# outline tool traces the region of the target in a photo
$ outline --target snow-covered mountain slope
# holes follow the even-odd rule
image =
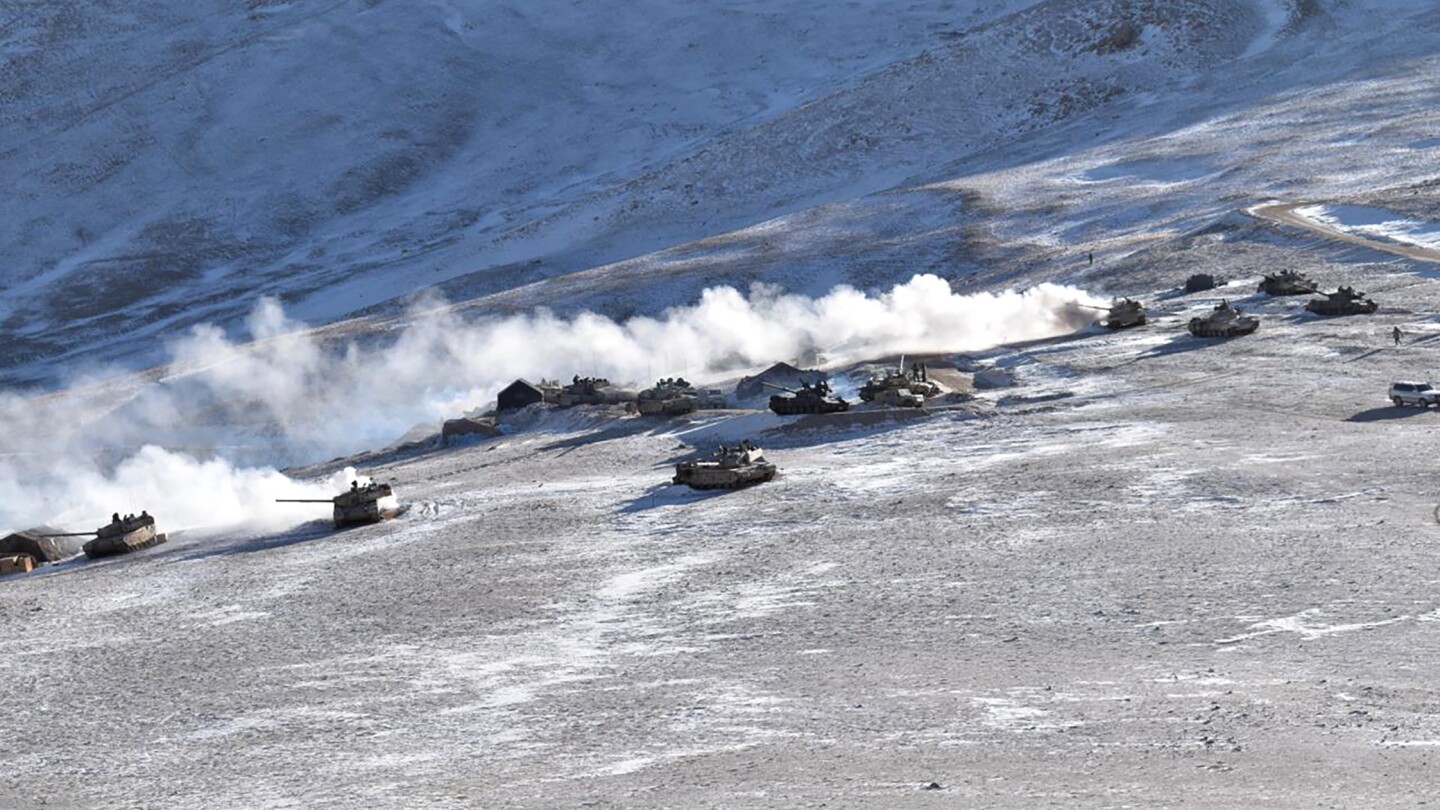
[[[1245,4],[1224,8],[1186,6],[1195,17],[1170,16],[1118,55],[1093,54],[1095,39],[1114,35],[1118,24],[1074,24],[1081,32],[1039,52],[1033,45],[1081,8],[1052,3],[1006,18],[937,54],[914,60],[759,126],[774,138],[839,129],[864,135],[860,144],[806,161],[794,157],[805,145],[766,154],[755,130],[722,137],[702,152],[591,203],[597,215],[648,234],[703,226],[764,197],[765,176],[727,172],[749,154],[786,173],[778,191],[894,184],[879,192],[812,205],[762,222],[599,267],[519,285],[549,270],[524,264],[472,274],[441,285],[460,310],[477,313],[514,311],[539,306],[629,314],[692,299],[710,284],[761,281],[817,295],[841,280],[876,287],[918,271],[940,273],[961,290],[1061,279],[1121,295],[1152,278],[1135,275],[1149,250],[1231,218],[1255,203],[1274,198],[1379,199],[1415,208],[1435,196],[1423,168],[1435,149],[1432,39],[1440,14],[1399,2],[1363,5]],[[666,178],[683,176],[682,166],[695,177],[718,178],[709,192],[683,200]],[[352,335],[394,325],[386,317],[343,325]],[[1144,12],[1118,4],[1105,15],[1088,3],[1083,12],[1112,20]],[[1191,37],[1181,48],[1156,31]],[[1072,92],[1081,86],[1108,88],[1084,98]],[[1066,97],[1064,106],[1035,102],[1046,97]],[[1030,99],[1033,105],[1015,114],[1017,99]],[[857,113],[884,109],[886,117]],[[1006,93],[992,89],[1008,78]],[[936,124],[953,116],[949,130]]]
[[[847,200],[956,163],[968,170],[1024,159],[1048,128],[1067,147],[1078,137],[1066,124],[1124,134],[1095,115],[1135,98],[1169,97],[1289,31],[1290,10],[1251,0],[1075,3],[1054,1],[935,7],[861,4],[823,12],[747,4],[627,4],[620,8],[450,6],[266,5],[242,13],[198,6],[61,7],[9,30],[7,67],[16,77],[4,133],[9,259],[4,326],[11,378],[45,377],[80,358],[158,361],[157,337],[202,319],[232,326],[259,293],[280,294],[301,319],[322,323],[449,278],[456,297],[468,298],[748,226],[818,203]]]
[[[22,10],[0,28],[4,104],[0,109],[0,181],[5,189],[0,227],[6,269],[0,327],[11,349],[2,362],[10,369],[37,361],[42,375],[95,354],[138,362],[158,360],[156,337],[201,320],[230,324],[262,294],[280,294],[306,319],[323,322],[448,277],[510,261],[496,255],[490,242],[574,201],[644,174],[727,132],[745,129],[1029,4],[1020,0],[950,4],[858,2],[834,8],[799,2],[442,2],[414,4],[321,0],[310,2],[149,2],[52,3]],[[568,242],[554,237],[515,255],[540,258]]]

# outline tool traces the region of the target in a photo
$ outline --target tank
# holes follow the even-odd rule
[[[110,523],[92,532],[54,534],[47,537],[72,537],[93,535],[94,539],[83,544],[82,551],[87,557],[92,559],[130,553],[162,544],[168,540],[167,536],[155,530],[155,518],[144,511],[139,515],[127,515],[122,518],[117,512]]]
[[[902,358],[900,365],[895,369],[882,375],[872,376],[859,391],[859,396],[863,401],[872,402],[890,407],[921,407],[927,397],[931,397],[941,394],[941,388],[928,380],[928,375],[922,363],[914,363],[907,369]]]
[[[1224,299],[1206,317],[1195,317],[1188,322],[1188,329],[1193,336],[1209,338],[1226,338],[1250,334],[1258,330],[1259,320],[1252,316],[1245,316],[1240,309],[1231,306]]]
[[[592,405],[605,404],[615,400],[609,389],[612,385],[608,379],[591,377],[579,377],[578,375],[572,378],[572,383],[561,388],[555,395],[555,403],[563,407],[570,407],[578,405]]]
[[[720,446],[712,460],[696,460],[679,462],[672,483],[679,485],[688,485],[694,489],[735,489],[772,480],[777,472],[776,466],[763,458],[763,452],[747,439],[735,447]]]
[[[374,523],[398,516],[402,510],[390,484],[373,482],[363,487],[356,482],[352,482],[350,490],[328,499],[276,499],[282,503],[331,503],[333,508],[332,514],[336,528]]]
[[[1311,294],[1319,292],[1319,286],[1308,277],[1294,270],[1283,270],[1276,274],[1266,274],[1258,286],[1257,291],[1273,296],[1286,296]]]
[[[1079,304],[1082,308],[1099,310],[1107,313],[1101,322],[1104,327],[1114,330],[1136,327],[1143,325],[1147,322],[1147,313],[1144,305],[1140,302],[1127,297],[1113,303],[1111,307],[1091,307]]]
[[[1333,293],[1327,293],[1323,299],[1313,299],[1307,303],[1306,309],[1316,314],[1326,316],[1337,316],[1374,313],[1378,308],[1378,304],[1367,298],[1363,292],[1358,292],[1347,286],[1343,286]]]
[[[800,389],[791,389],[766,382],[762,385],[787,393],[770,396],[769,408],[778,415],[816,414],[840,412],[849,410],[849,403],[842,398],[831,396],[831,390],[827,381],[821,380],[813,384],[802,381]]]
[[[691,383],[682,378],[663,378],[653,387],[640,392],[637,399],[639,413],[643,415],[676,415],[692,412],[698,408],[699,394]]]

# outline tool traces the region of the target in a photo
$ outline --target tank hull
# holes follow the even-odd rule
[[[153,525],[148,525],[115,535],[98,537],[85,543],[82,549],[87,558],[93,559],[130,553],[165,543],[168,539],[166,535],[155,531]]]
[[[686,414],[694,411],[698,408],[696,399],[689,397],[677,397],[668,399],[639,399],[638,404],[638,412],[642,415],[657,415],[661,416]]]
[[[1373,301],[1354,301],[1341,304],[1333,304],[1326,300],[1313,300],[1307,304],[1306,309],[1315,314],[1323,316],[1341,316],[1363,314],[1372,314],[1378,310],[1378,304]]]
[[[769,399],[769,408],[776,414],[783,415],[820,414],[841,412],[849,410],[849,404],[846,400],[840,399],[817,398],[775,395]]]
[[[1117,316],[1113,315],[1106,320],[1103,325],[1107,328],[1113,330],[1132,328],[1145,325],[1148,321],[1143,313],[1138,315],[1131,315]]]
[[[373,524],[397,516],[400,512],[398,505],[393,507],[386,507],[377,502],[350,506],[335,506],[333,513],[333,519],[336,527],[344,527]]]
[[[775,477],[777,470],[776,465],[766,462],[755,463],[734,467],[724,467],[715,462],[683,462],[677,465],[673,483],[679,485],[687,485],[694,489],[737,489],[769,481]]]
[[[1193,336],[1204,338],[1227,338],[1248,335],[1256,331],[1259,325],[1258,319],[1250,318],[1241,318],[1237,320],[1219,324],[1207,322],[1203,319],[1196,318],[1191,320],[1187,328]]]
[[[887,389],[872,397],[871,401],[884,407],[899,408],[919,408],[923,407],[925,399],[920,395],[905,389]]]

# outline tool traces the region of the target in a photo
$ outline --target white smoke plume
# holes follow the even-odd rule
[[[409,313],[408,325],[387,343],[330,345],[264,298],[248,320],[249,342],[233,342],[217,327],[201,326],[171,343],[170,376],[153,382],[131,374],[40,400],[0,399],[0,416],[16,429],[0,445],[0,487],[16,496],[0,499],[0,528],[144,509],[184,525],[221,524],[259,515],[283,523],[288,512],[259,507],[277,497],[327,497],[304,489],[272,468],[246,469],[221,459],[198,461],[179,448],[204,447],[204,453],[275,464],[306,462],[386,445],[413,427],[482,406],[516,377],[569,379],[575,373],[640,383],[679,373],[698,381],[735,376],[779,361],[817,355],[832,366],[893,354],[958,352],[1073,332],[1095,317],[1073,305],[1106,303],[1076,288],[1045,284],[1023,292],[954,294],[945,279],[922,274],[877,296],[843,286],[815,299],[756,285],[748,296],[729,286],[707,289],[697,303],[619,322],[590,312],[564,319],[548,312],[468,322],[433,300]],[[96,447],[125,459],[112,467],[95,464]]]

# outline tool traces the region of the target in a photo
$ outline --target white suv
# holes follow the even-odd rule
[[[1435,389],[1429,382],[1393,382],[1389,389],[1389,397],[1395,406],[1416,405],[1423,408],[1432,405],[1440,405],[1440,390]]]

